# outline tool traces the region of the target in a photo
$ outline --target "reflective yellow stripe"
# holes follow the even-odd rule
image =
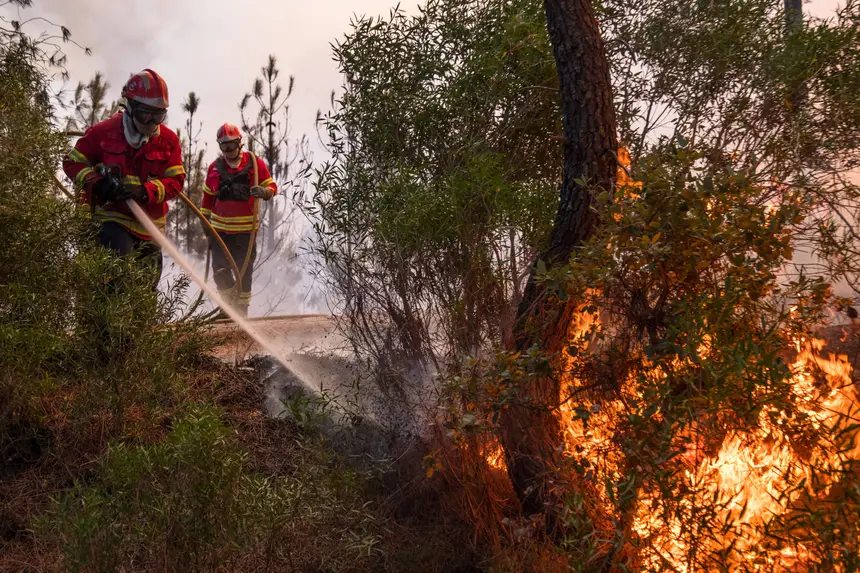
[[[203,215],[208,217],[211,216],[211,211],[210,209],[202,208],[200,210]]]
[[[264,187],[269,185],[273,183],[273,179],[271,178],[269,178],[264,181],[260,182],[260,184],[259,185]]]
[[[164,175],[166,177],[172,177],[186,173],[183,166],[181,165],[176,165],[169,168],[165,170]]]
[[[227,217],[213,213],[210,222],[215,229],[236,232],[241,232],[245,231],[249,232],[254,229],[254,215],[245,216]],[[259,225],[257,225],[256,229],[259,229]]]
[[[101,206],[96,206],[94,215],[98,218],[104,217],[105,219],[110,218],[110,220],[123,221],[128,221],[133,223],[138,226],[139,224],[136,219],[132,217],[119,212],[107,209]],[[166,215],[152,220],[156,227],[163,228],[166,224]],[[140,228],[143,229],[142,225]]]
[[[122,182],[125,184],[136,185],[140,185],[141,181],[139,177],[131,175],[127,175],[122,178]]]
[[[215,222],[211,222],[212,227],[218,231],[233,232],[250,232],[254,230],[252,224],[242,225],[227,225]]]
[[[86,178],[90,175],[95,173],[94,169],[90,167],[86,167],[79,172],[75,178],[75,182],[78,187],[83,188],[86,182]]]
[[[207,186],[209,185],[204,184],[203,189],[204,192],[210,195],[213,195],[214,197],[215,193]]]
[[[239,303],[244,304],[249,304],[251,300],[252,296],[252,292],[241,292],[238,298]]]
[[[121,225],[130,231],[149,238],[150,236],[144,227],[134,218],[118,212],[106,209],[100,206],[96,206],[94,214],[94,219],[98,222],[115,222]],[[152,219],[157,228],[162,229],[166,226],[166,215],[157,219]]]
[[[166,191],[164,185],[160,180],[157,179],[152,181],[155,185],[158,191],[158,195],[157,202],[159,203],[163,203],[165,199],[165,195]]]
[[[68,155],[71,160],[77,163],[83,164],[89,166],[91,166],[89,159],[83,154],[75,148],[72,148]]]
[[[253,230],[253,224],[233,225],[218,223],[213,220],[211,223],[212,227],[217,230],[235,232],[249,232]]]
[[[254,221],[254,215],[246,216],[237,216],[233,217],[221,216],[217,214],[213,214],[213,220],[215,220],[226,223],[248,223]]]

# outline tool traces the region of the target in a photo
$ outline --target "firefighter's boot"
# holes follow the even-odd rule
[[[235,288],[226,289],[219,289],[218,293],[225,304],[229,305],[235,309],[237,308],[236,303],[236,295]],[[216,320],[223,319],[229,319],[230,317],[222,307],[215,317]]]
[[[236,301],[236,308],[243,317],[247,317],[251,300],[252,293],[249,291],[242,291],[239,295]]]

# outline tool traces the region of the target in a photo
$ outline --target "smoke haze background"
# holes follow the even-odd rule
[[[291,136],[296,140],[306,133],[316,160],[325,156],[315,133],[316,111],[329,109],[331,92],[339,89],[341,82],[329,45],[347,33],[351,19],[358,15],[388,14],[394,0],[329,0],[313,3],[277,0],[242,2],[235,0],[151,0],[144,2],[129,0],[34,0],[32,9],[0,8],[0,13],[8,19],[24,20],[40,16],[69,29],[75,42],[92,50],[90,57],[70,44],[63,47],[68,57],[67,69],[71,77],[64,100],[70,100],[77,81],[87,81],[100,70],[110,85],[108,99],[117,99],[122,85],[131,73],[149,67],[164,77],[170,89],[171,107],[166,124],[173,129],[185,127],[181,104],[192,90],[202,100],[196,118],[202,122],[201,144],[207,144],[206,161],[214,160],[218,151],[213,139],[218,126],[225,122],[240,124],[239,101],[251,88],[270,54],[277,56],[281,82],[286,88],[291,74],[297,79],[290,101]],[[301,260],[269,260],[255,276],[255,292],[250,314],[327,312],[323,295],[305,272],[296,282],[296,267],[304,265]],[[166,258],[164,282],[174,280],[180,268]],[[32,22],[26,28],[32,35],[45,28],[40,22]],[[296,217],[295,235],[307,230],[300,217]],[[202,270],[205,262],[197,259],[194,267]],[[291,189],[282,189],[289,199]]]
[[[221,122],[240,123],[238,103],[251,88],[269,54],[276,55],[285,87],[291,74],[297,79],[290,101],[291,132],[294,140],[308,134],[314,159],[324,159],[324,152],[316,139],[315,118],[318,110],[329,110],[331,90],[339,91],[342,82],[331,54],[331,44],[343,37],[355,15],[387,15],[397,0],[319,0],[313,3],[300,0],[147,0],[34,0],[32,8],[19,10],[8,6],[0,8],[0,15],[12,20],[42,17],[71,29],[72,39],[93,51],[90,57],[72,46],[66,46],[71,93],[77,81],[87,81],[99,70],[110,84],[109,99],[116,99],[129,74],[149,66],[164,77],[169,87],[172,107],[166,123],[172,128],[185,127],[180,105],[192,90],[202,100],[197,117],[204,124],[200,142],[207,144],[206,161],[216,158],[214,134]],[[300,261],[269,261],[255,278],[257,286],[251,309],[252,315],[327,311],[323,295],[305,273],[296,285],[295,273],[288,270]],[[811,16],[829,17],[845,0],[816,0],[804,4],[804,11]],[[179,268],[167,261],[166,281],[174,279]],[[417,0],[401,5],[408,12],[414,12]],[[27,26],[30,33],[38,32],[42,24],[35,22]],[[195,261],[195,268],[203,269],[204,261]]]

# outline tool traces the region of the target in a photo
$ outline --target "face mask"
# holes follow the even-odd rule
[[[159,128],[159,124],[155,123],[142,123],[133,117],[133,122],[136,130],[140,133],[146,136],[150,136],[154,134]]]
[[[234,160],[238,158],[240,154],[241,150],[241,144],[237,142],[226,142],[222,144],[221,143],[220,148],[225,158],[229,160]]]

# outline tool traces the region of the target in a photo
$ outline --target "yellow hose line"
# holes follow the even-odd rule
[[[218,233],[212,226],[210,222],[186,195],[180,191],[178,195],[186,204],[200,219],[210,232],[222,249],[234,272],[239,276],[239,269],[228,248]]]
[[[259,199],[254,197],[254,215],[251,233],[249,242],[242,268],[238,275],[237,284],[241,289],[241,283],[249,264],[256,237],[258,222]],[[259,186],[259,176],[257,162],[257,156],[251,151],[251,161],[253,161],[254,187]],[[237,289],[237,297],[241,291]],[[251,272],[254,272],[252,267]]]

